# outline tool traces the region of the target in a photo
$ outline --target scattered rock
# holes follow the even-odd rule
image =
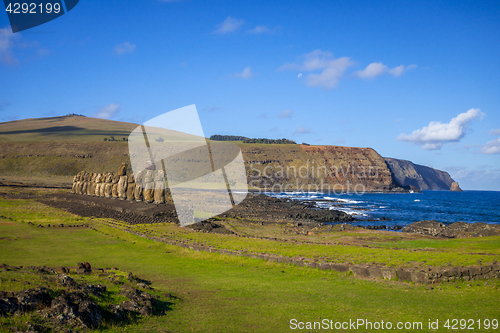
[[[474,223],[458,222],[452,223],[448,225],[433,220],[431,221],[426,220],[424,221],[418,221],[407,226],[402,229],[403,232],[419,233],[424,235],[439,236],[437,237],[456,238],[482,237],[489,236],[500,235],[500,225],[496,224],[491,224],[479,222]]]

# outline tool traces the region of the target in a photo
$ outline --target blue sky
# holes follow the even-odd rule
[[[287,138],[312,144],[372,147],[383,156],[405,159],[447,171],[465,189],[500,190],[500,1],[280,1],[165,1],[155,0],[133,1],[81,1],[72,11],[46,24],[15,34],[11,33],[7,13],[0,14],[0,121],[74,113],[140,123],[165,112],[195,103],[206,135],[231,134],[252,137]]]

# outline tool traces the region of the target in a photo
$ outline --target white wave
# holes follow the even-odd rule
[[[331,207],[330,206],[329,210],[336,210],[341,211],[347,214],[351,215],[368,216],[367,214],[363,213],[362,212],[347,208]]]
[[[337,201],[344,203],[353,204],[358,204],[363,202],[361,201],[352,200],[340,198],[336,198]]]
[[[363,201],[350,200],[348,199],[333,197],[328,197],[329,196],[322,198],[326,200],[337,201],[342,203],[355,204],[362,203]]]
[[[418,199],[413,200],[416,202],[420,202],[422,200]]]

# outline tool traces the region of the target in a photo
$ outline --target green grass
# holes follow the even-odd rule
[[[346,274],[268,262],[262,260],[193,251],[148,240],[101,224],[97,220],[85,219],[27,200],[1,200],[0,205],[0,215],[9,217],[0,219],[0,244],[1,262],[11,265],[75,266],[77,262],[88,261],[95,267],[117,267],[151,281],[158,292],[170,292],[180,298],[166,316],[140,319],[139,324],[107,328],[102,331],[136,332],[140,331],[163,332],[280,332],[289,331],[289,321],[294,318],[300,321],[315,321],[326,318],[336,321],[363,318],[373,321],[420,321],[427,325],[429,319],[444,321],[448,318],[492,319],[500,317],[498,302],[500,296],[498,280],[490,280],[488,286],[476,286],[475,281],[470,288],[464,283],[442,284],[440,289],[426,290],[425,286],[397,282],[360,280]],[[57,220],[69,224],[80,224],[84,222],[94,226],[98,231],[86,228],[38,228],[27,225],[28,220],[36,224],[47,224]],[[199,233],[194,235],[211,242],[221,242],[221,238]],[[244,244],[246,246],[265,246],[265,242]],[[284,251],[292,251],[293,246],[289,248],[282,245]]]
[[[314,238],[309,239],[311,243],[300,243],[293,240],[285,241],[270,241],[265,239],[251,238],[243,238],[232,236],[213,234],[195,233],[187,229],[180,228],[173,224],[139,225],[132,226],[122,223],[120,227],[143,232],[150,232],[154,235],[171,239],[196,243],[201,243],[209,246],[237,251],[242,251],[282,255],[291,257],[300,256],[332,262],[359,264],[364,263],[375,263],[388,266],[406,267],[425,266],[445,266],[476,265],[480,260],[484,264],[499,260],[500,236],[488,237],[472,240],[452,239],[432,240],[434,251],[413,251],[417,249],[425,249],[431,240],[424,239],[400,242],[406,246],[396,246],[392,240],[385,243],[378,242],[371,247],[351,245],[329,244],[314,244]],[[332,239],[338,238],[340,233],[333,233]],[[484,255],[483,252],[492,252],[496,255]],[[460,248],[461,244],[466,244],[462,251]],[[323,243],[326,238],[319,238]]]

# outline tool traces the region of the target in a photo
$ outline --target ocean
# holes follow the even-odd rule
[[[387,193],[343,194],[339,195],[314,192],[290,192],[274,193],[266,192],[265,194],[274,197],[306,202],[311,201],[320,209],[334,209],[342,211],[353,216],[357,221],[351,224],[356,225],[384,225],[389,228],[397,226],[405,226],[420,220],[434,220],[447,224],[460,221],[469,222],[482,222],[500,224],[500,191],[465,191],[461,192],[439,191],[423,191],[423,193],[416,193],[394,194]]]

